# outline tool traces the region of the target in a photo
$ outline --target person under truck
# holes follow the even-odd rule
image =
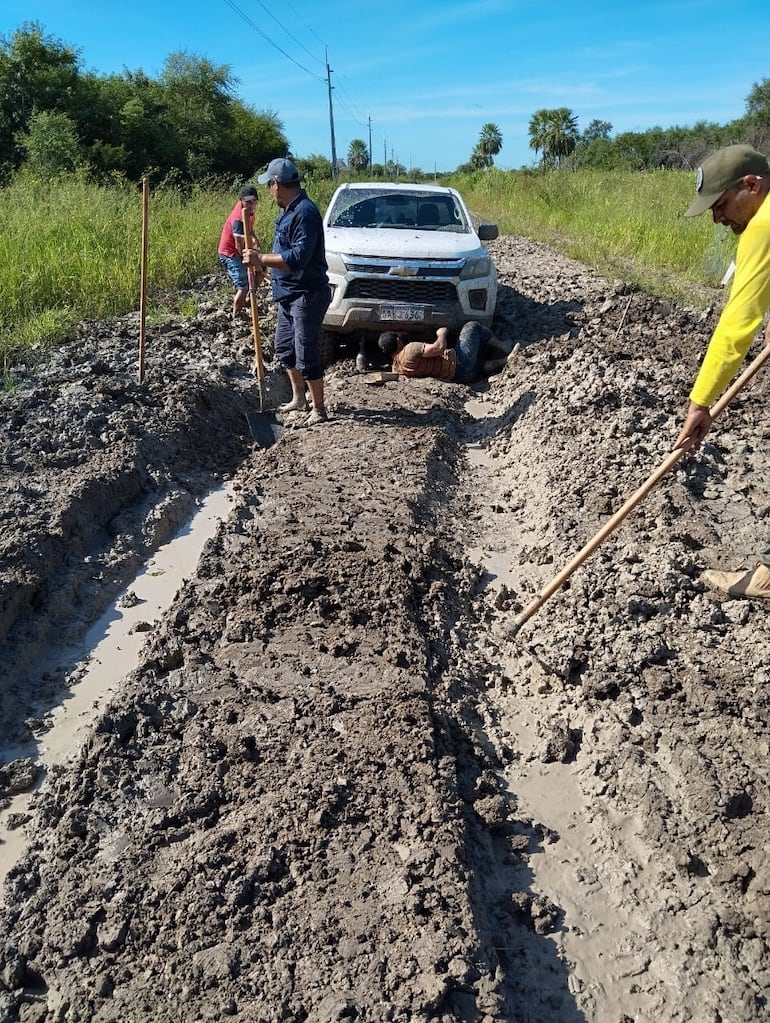
[[[501,370],[506,363],[507,354],[490,329],[475,321],[470,321],[461,328],[455,347],[449,347],[449,329],[444,326],[437,328],[435,339],[431,341],[409,341],[405,334],[395,331],[386,331],[379,335],[378,348],[391,363],[392,371],[406,377],[429,377],[465,383],[470,383]],[[492,358],[485,360],[485,356],[491,350]]]
[[[735,262],[735,271],[729,296],[709,343],[691,392],[688,409],[674,448],[696,451],[708,433],[712,423],[709,409],[737,372],[770,307],[770,201],[766,201],[770,186],[770,165],[764,155],[749,145],[730,145],[715,152],[698,168],[696,180],[697,197],[684,214],[692,218],[710,209],[714,223],[727,225],[739,238]],[[729,572],[712,570],[703,573],[704,582],[732,596],[770,599],[770,549],[770,545],[759,556],[757,564],[752,569]],[[769,324],[765,333],[765,344],[770,343]]]

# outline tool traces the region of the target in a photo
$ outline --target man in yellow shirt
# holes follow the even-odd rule
[[[736,374],[770,307],[770,201],[765,201],[770,189],[770,164],[765,156],[749,145],[732,145],[716,151],[698,168],[696,184],[697,196],[684,216],[696,216],[710,209],[715,223],[727,225],[740,238],[736,252],[735,272],[729,297],[711,338],[691,393],[687,414],[675,445],[689,451],[696,451],[711,427],[710,407]],[[729,572],[709,571],[703,574],[706,582],[732,596],[770,598],[770,550],[770,546],[760,556],[758,565],[747,571]],[[764,339],[770,344],[770,327]]]

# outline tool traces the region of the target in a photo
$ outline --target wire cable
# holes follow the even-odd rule
[[[318,75],[298,62],[255,24],[232,0],[224,0],[225,3],[248,25],[269,44],[301,70],[317,81],[323,83],[327,82],[325,78]],[[293,39],[291,35],[272,14],[264,5],[259,3],[284,31]]]

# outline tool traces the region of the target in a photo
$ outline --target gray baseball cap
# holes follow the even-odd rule
[[[283,158],[275,158],[268,165],[267,170],[258,177],[258,183],[263,185],[272,180],[276,180],[279,184],[290,185],[295,185],[299,183],[300,174],[297,168],[289,159]]]
[[[739,144],[725,147],[710,155],[696,171],[696,187],[697,197],[685,212],[684,216],[691,217],[699,215],[712,207],[726,190],[737,185],[745,175],[752,174],[759,176],[770,174],[770,165],[764,155],[749,145]]]

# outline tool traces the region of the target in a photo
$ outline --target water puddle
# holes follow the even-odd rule
[[[544,841],[539,849],[530,851],[521,876],[521,887],[535,894],[545,894],[564,914],[563,926],[528,950],[536,982],[547,986],[552,971],[548,951],[551,946],[570,969],[569,984],[571,995],[579,998],[593,1018],[620,1018],[623,1014],[622,997],[629,997],[625,985],[617,995],[617,980],[643,969],[644,958],[628,939],[628,916],[617,903],[626,880],[627,864],[601,841],[603,824],[584,793],[576,763],[542,762],[540,757],[542,717],[555,712],[537,689],[499,695],[495,701],[495,719],[519,755],[512,767],[501,772],[506,789],[515,795],[517,808],[522,817],[538,821],[560,838],[554,842]],[[474,421],[464,448],[473,491],[483,496],[480,544],[467,550],[469,558],[483,570],[485,586],[495,595],[505,588],[514,592],[520,591],[522,570],[530,571],[533,566],[517,564],[510,550],[521,550],[526,527],[511,502],[503,498],[495,459],[486,444],[490,404],[474,399],[464,406]],[[635,822],[632,815],[613,824],[626,837],[622,848],[633,847]],[[502,662],[510,678],[521,678],[523,668],[516,652]]]
[[[630,812],[625,818],[617,814],[605,819],[597,814],[579,780],[577,765],[540,761],[539,715],[530,698],[503,698],[498,703],[499,721],[521,755],[516,765],[503,773],[507,786],[515,795],[518,812],[542,823],[559,838],[528,854],[524,882],[532,892],[545,894],[563,912],[563,924],[546,938],[570,969],[569,986],[572,994],[578,996],[590,1020],[629,1018],[625,1014],[646,1008],[644,992],[638,992],[638,1003],[624,980],[644,973],[650,960],[638,935],[649,926],[643,911],[636,912],[633,927],[629,927],[629,914],[636,898],[644,898],[643,866],[647,857],[638,838],[641,822]],[[518,670],[518,663],[512,660],[507,667],[512,674]],[[631,862],[628,849],[638,851]]]
[[[184,580],[195,570],[205,543],[215,535],[219,524],[228,514],[232,500],[230,488],[224,487],[211,492],[202,502],[198,511],[173,539],[159,549],[132,582],[92,627],[78,647],[53,650],[37,663],[34,670],[38,678],[65,673],[70,682],[54,707],[33,707],[29,718],[40,723],[40,728],[32,728],[38,735],[27,743],[0,746],[0,765],[21,758],[31,758],[39,767],[39,788],[51,766],[65,764],[75,757],[98,714],[123,677],[137,666],[140,652],[155,622],[170,605]],[[33,792],[26,792],[12,797],[9,805],[0,811],[0,883],[20,857],[26,845],[25,830],[19,823],[29,824]]]
[[[480,565],[484,571],[486,584],[495,594],[503,589],[515,588],[518,583],[518,573],[512,572],[510,555],[505,551],[505,544],[498,545],[489,539],[483,547],[469,547],[467,552],[470,560]],[[494,459],[490,457],[486,447],[481,439],[468,442],[464,446],[468,464],[472,470],[482,474],[491,473],[494,468]],[[490,404],[482,400],[472,399],[465,403],[465,409],[474,420],[480,424],[492,414]],[[513,516],[497,514],[499,528],[509,536],[517,536],[518,526]]]

